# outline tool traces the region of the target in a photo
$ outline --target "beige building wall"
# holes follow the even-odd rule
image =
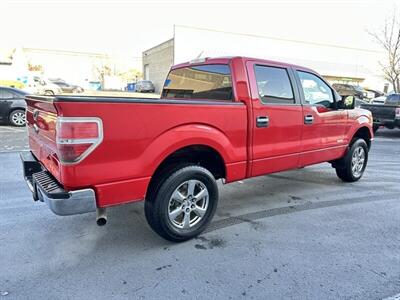
[[[145,80],[151,80],[155,86],[155,90],[157,93],[161,92],[167,75],[171,67],[174,63],[174,38],[167,41],[147,50],[143,52],[142,56],[143,70],[143,76]]]

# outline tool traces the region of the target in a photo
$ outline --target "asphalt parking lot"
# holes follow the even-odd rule
[[[95,225],[95,214],[65,217],[54,216],[43,203],[33,203],[29,191],[22,179],[21,168],[17,152],[26,149],[25,129],[0,126],[0,192],[0,299],[106,299],[110,298],[149,299],[340,299],[382,299],[400,294],[400,130],[379,130],[373,145],[368,167],[361,181],[349,184],[340,181],[328,163],[299,170],[264,176],[221,187],[221,199],[213,222],[206,232],[196,239],[180,244],[169,243],[152,232],[145,221],[142,202],[109,209],[109,222],[104,228]]]

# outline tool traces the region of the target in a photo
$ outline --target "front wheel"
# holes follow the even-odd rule
[[[368,147],[364,139],[357,139],[352,143],[350,148],[340,163],[336,167],[336,173],[338,177],[342,180],[346,182],[354,182],[359,180],[362,176],[364,172],[367,165],[368,157]]]
[[[179,167],[169,172],[164,172],[153,186],[153,190],[150,191],[145,203],[145,213],[147,221],[153,230],[162,237],[170,241],[177,242],[181,242],[193,238],[202,232],[210,222],[216,210],[218,199],[218,188],[214,176],[206,169],[202,167],[194,165]]]

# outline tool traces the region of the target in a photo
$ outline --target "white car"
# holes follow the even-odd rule
[[[24,90],[28,92],[33,94],[44,95],[52,96],[53,95],[62,94],[62,89],[57,85],[53,83],[49,80],[46,78],[34,75],[35,76],[28,76],[25,78],[25,82],[26,81]]]

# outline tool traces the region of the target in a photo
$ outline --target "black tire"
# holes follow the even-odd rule
[[[358,139],[354,140],[346,154],[336,166],[336,174],[342,181],[347,182],[354,182],[359,180],[362,176],[364,172],[367,165],[368,159],[368,147],[364,139]],[[363,151],[364,159],[361,166],[361,160],[357,164],[358,168],[352,168],[355,164],[353,160],[353,156],[357,156],[357,153],[361,152]],[[356,151],[361,151],[356,153]],[[357,157],[355,160],[357,161]]]
[[[21,109],[16,109],[11,112],[9,116],[9,121],[11,125],[18,127],[22,127],[26,125],[25,114],[25,110]]]
[[[174,242],[182,242],[190,239],[198,235],[204,230],[211,220],[215,212],[218,201],[218,189],[216,181],[213,175],[205,168],[195,165],[188,165],[184,166],[180,165],[159,173],[159,178],[152,185],[149,190],[145,203],[145,215],[149,225],[155,232],[165,239]],[[178,203],[178,201],[172,200],[172,196],[175,191],[182,187],[189,186],[189,182],[197,182],[193,190],[202,191],[201,187],[208,192],[208,197],[200,198],[196,200],[207,204],[203,217],[198,216],[194,209],[187,213],[184,208],[189,209],[190,204],[196,203],[195,208],[198,202],[190,202],[191,196],[187,193],[182,201],[182,205],[173,208],[181,213],[174,220],[170,220],[169,214],[171,207],[171,201]],[[187,214],[190,221],[193,216],[194,225],[187,228],[179,228],[179,222],[174,221],[182,215],[182,223],[184,227],[184,219]],[[195,196],[195,191],[192,195]]]
[[[375,124],[373,126],[373,131],[375,134],[378,130],[380,126]]]

